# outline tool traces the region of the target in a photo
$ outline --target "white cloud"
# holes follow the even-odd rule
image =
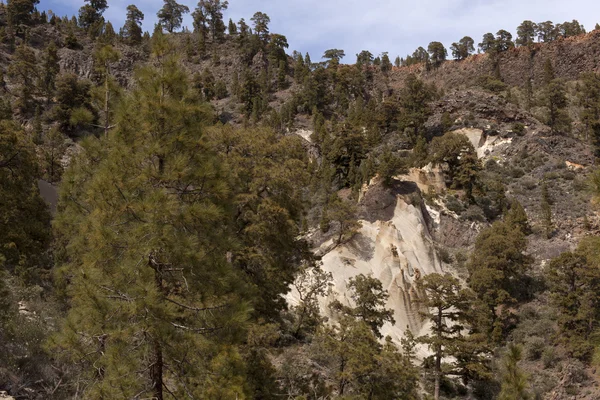
[[[600,19],[600,2],[588,0],[573,0],[568,2],[556,0],[424,0],[416,2],[405,0],[301,0],[231,0],[226,16],[236,21],[243,17],[248,21],[255,11],[263,11],[271,17],[271,31],[287,35],[291,50],[310,52],[313,60],[318,60],[325,49],[340,48],[346,51],[346,62],[354,62],[354,55],[364,48],[375,54],[388,51],[393,57],[410,53],[419,46],[425,46],[436,39],[448,46],[467,34],[479,42],[484,33],[505,29],[515,33],[517,27],[523,20],[563,22],[567,20],[577,19],[590,31]],[[136,4],[145,14],[144,29],[151,31],[156,19],[156,13],[162,5],[162,0],[110,0],[106,16],[117,27],[122,25],[127,4]],[[74,13],[84,1],[70,0],[41,0],[40,8],[56,8]],[[181,0],[193,10],[197,1]],[[191,27],[191,17],[185,21]]]

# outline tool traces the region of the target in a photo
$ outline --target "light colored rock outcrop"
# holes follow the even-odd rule
[[[452,132],[455,133],[462,134],[466,136],[472,144],[476,151],[478,156],[480,159],[490,155],[493,150],[500,146],[510,144],[513,140],[510,138],[503,138],[499,136],[486,136],[483,131],[484,130],[473,128],[463,128]]]
[[[429,164],[422,168],[411,168],[407,174],[397,177],[398,179],[407,181],[414,182],[423,193],[428,193],[432,190],[437,193],[443,192],[446,188],[445,180],[443,171],[441,167]]]
[[[379,279],[389,294],[387,307],[394,311],[395,326],[387,323],[383,326],[381,334],[391,336],[396,343],[401,339],[407,326],[417,335],[425,327],[419,315],[418,297],[415,282],[420,276],[442,271],[442,264],[438,258],[421,207],[408,204],[402,196],[397,196],[393,217],[387,221],[362,221],[360,232],[348,243],[333,247],[331,241],[324,243],[319,250],[324,254],[322,258],[322,268],[333,275],[333,291],[329,297],[320,299],[321,310],[324,315],[329,315],[328,304],[335,299],[350,305],[351,301],[347,287],[350,278],[362,274]],[[288,296],[288,301],[293,305],[299,302],[297,294],[292,291]]]
[[[311,137],[313,133],[313,131],[306,129],[301,129],[297,130],[293,133],[301,137],[305,140],[310,143],[312,143],[312,141]]]

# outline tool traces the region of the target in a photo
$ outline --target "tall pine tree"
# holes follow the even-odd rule
[[[122,104],[117,128],[103,141],[91,140],[65,176],[56,228],[63,247],[59,277],[65,278],[71,308],[59,334],[52,340],[57,353],[78,365],[84,396],[90,398],[198,398],[209,392],[211,398],[244,397],[235,372],[226,367],[236,365],[239,355],[225,344],[236,335],[238,322],[245,312],[241,283],[226,256],[229,187],[219,160],[206,144],[203,127],[210,116],[206,106],[188,101],[188,82],[164,35],[158,34],[154,37],[153,65],[139,70],[136,89]]]

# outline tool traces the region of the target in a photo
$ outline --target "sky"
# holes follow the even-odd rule
[[[354,63],[356,54],[363,50],[368,50],[375,55],[388,51],[392,60],[398,55],[410,54],[419,46],[426,47],[432,41],[439,41],[449,48],[452,43],[467,35],[479,43],[484,33],[505,29],[516,35],[516,28],[524,19],[538,22],[550,20],[556,23],[577,19],[589,32],[600,19],[600,1],[594,0],[374,0],[229,0],[229,8],[225,13],[225,23],[231,17],[235,22],[244,17],[248,23],[255,11],[262,11],[271,17],[270,32],[286,35],[290,46],[289,51],[309,52],[313,61],[319,61],[325,50],[333,48],[344,49],[346,56],[343,62]],[[143,29],[152,32],[157,12],[162,6],[164,0],[108,0],[109,7],[104,17],[111,21],[117,31],[124,22],[126,5],[135,4],[145,15]],[[51,10],[60,16],[76,14],[84,0],[40,0],[38,10]],[[198,0],[179,0],[193,11]],[[192,29],[192,17],[188,16],[184,23]]]

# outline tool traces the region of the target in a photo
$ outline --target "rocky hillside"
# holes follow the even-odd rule
[[[425,68],[424,64],[405,67],[394,67],[388,76],[377,70],[373,71],[375,79],[373,87],[379,90],[401,90],[408,74],[417,74],[424,80],[446,90],[477,86],[479,77],[496,77],[509,86],[525,87],[529,79],[534,86],[542,84],[545,64],[551,62],[557,78],[568,80],[577,80],[583,72],[600,72],[600,30],[595,30],[583,35],[559,39],[549,43],[535,43],[530,46],[518,47],[494,56],[487,54],[478,54],[461,61],[447,61],[437,68]],[[205,51],[195,50],[197,40],[192,33],[181,33],[176,35],[175,43],[186,55],[181,57],[181,63],[190,74],[200,74],[208,68],[216,79],[225,81],[230,92],[234,74],[240,76],[248,65],[248,55],[241,52],[234,38],[228,38],[222,43],[212,43]],[[31,30],[29,44],[40,52],[49,41],[56,41],[59,46],[61,72],[74,73],[82,78],[91,79],[95,75],[93,55],[96,43],[85,35],[78,35],[79,48],[71,49],[65,46],[65,32],[53,26],[43,25]],[[116,47],[121,54],[120,60],[111,67],[116,78],[122,85],[128,86],[132,84],[135,69],[149,60],[148,48],[118,43]],[[294,65],[291,59],[288,80],[291,84],[290,89],[274,93],[273,105],[281,107],[282,101],[289,98],[289,90],[294,91],[301,82],[294,82]],[[250,69],[258,73],[266,65],[266,54],[259,52],[250,59]],[[0,54],[0,65],[6,71],[12,57],[5,49]],[[317,61],[319,55],[312,55]],[[218,106],[226,104],[219,101]]]
[[[255,14],[253,31],[243,22],[204,31],[174,33],[160,27],[151,35],[120,35],[97,13],[95,24],[31,12],[20,26],[0,3],[0,180],[0,309],[0,398],[176,398],[425,400],[429,398],[483,400],[529,398],[551,400],[600,399],[600,217],[597,206],[600,178],[596,165],[600,150],[600,74],[600,31],[471,56],[463,60],[395,67],[370,59],[358,65],[339,64],[339,51],[324,62],[288,50],[285,36],[267,32],[265,15]]]
[[[429,71],[423,66],[417,66],[394,68],[390,81],[390,86],[398,89],[408,73],[419,73],[423,79],[446,89],[470,87],[476,85],[478,77],[487,76],[498,76],[507,85],[524,87],[530,79],[533,85],[541,85],[543,78],[545,65],[548,60],[552,63],[557,77],[568,80],[577,80],[582,73],[589,72],[600,72],[600,30],[595,30],[586,34],[568,38],[561,38],[551,43],[535,43],[530,46],[517,47],[501,53],[494,57],[487,54],[478,54],[461,61],[446,61],[440,67]]]

